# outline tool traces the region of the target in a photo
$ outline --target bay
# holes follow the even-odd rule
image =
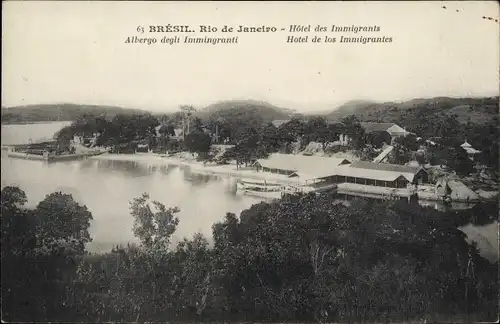
[[[48,164],[37,161],[21,160],[8,158],[2,151],[1,166],[1,182],[2,188],[9,185],[19,186],[28,195],[28,207],[33,207],[48,194],[58,191],[71,194],[75,200],[89,208],[94,218],[90,229],[93,240],[86,248],[92,252],[102,252],[110,250],[114,245],[137,241],[132,234],[133,220],[129,212],[129,202],[143,193],[149,193],[152,199],[160,201],[168,207],[177,207],[181,210],[178,215],[180,222],[174,238],[174,242],[185,237],[189,237],[198,232],[211,239],[213,223],[223,220],[228,211],[237,214],[254,204],[260,202],[259,198],[237,195],[233,192],[234,178],[194,174],[187,166],[157,166],[127,161],[88,160],[52,163]],[[53,122],[21,125],[2,125],[2,145],[21,144],[50,138],[60,129],[70,122]],[[469,239],[478,242],[478,246],[484,256],[491,260],[498,259],[498,221],[491,224],[480,226],[468,225],[460,228],[468,235]]]

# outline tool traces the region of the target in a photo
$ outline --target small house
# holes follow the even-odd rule
[[[466,140],[461,146],[466,152],[469,158],[474,161],[479,153],[481,153],[481,151],[474,149],[471,144],[469,144]]]
[[[373,134],[378,134],[382,133],[382,134],[386,133],[390,139],[390,143],[386,144],[391,144],[395,138],[401,137],[405,137],[413,133],[406,130],[400,126],[394,123],[390,123],[368,122],[362,122],[361,125],[364,130],[366,135]]]

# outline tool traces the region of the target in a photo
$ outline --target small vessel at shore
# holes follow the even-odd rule
[[[309,193],[313,192],[317,193],[335,189],[336,185],[331,183],[327,184],[328,183],[314,185],[288,184],[276,182],[252,180],[239,180],[237,183],[237,191],[243,194],[257,197],[274,199],[275,198],[281,198],[285,194]]]

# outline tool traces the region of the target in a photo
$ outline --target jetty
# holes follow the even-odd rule
[[[41,155],[37,154],[33,154],[25,152],[18,152],[12,151],[14,152],[7,152],[7,156],[11,158],[30,160],[42,161],[47,162],[51,162],[68,161],[84,159],[85,158],[102,154],[104,152],[73,153],[75,154],[63,154],[59,155],[53,154],[43,154]]]
[[[371,198],[398,199],[408,199],[416,193],[420,199],[431,201],[442,201],[448,197],[454,202],[474,203],[480,201],[480,197],[459,181],[447,181],[450,190],[444,193],[440,190],[442,186],[441,181],[431,183],[428,171],[421,167],[414,167],[384,163],[361,161],[351,162],[345,159],[311,156],[279,154],[272,154],[266,159],[259,159],[254,163],[257,173],[274,175],[295,180],[302,185],[318,185],[322,186],[329,185],[335,186],[335,192],[339,194],[349,194]]]
[[[31,144],[2,145],[2,151],[7,151],[7,157],[11,158],[29,160],[48,162],[54,162],[78,160],[102,154],[106,151],[95,149],[89,149],[83,146],[71,146],[74,148],[73,152],[66,152],[59,154],[55,153],[56,143],[51,141]]]

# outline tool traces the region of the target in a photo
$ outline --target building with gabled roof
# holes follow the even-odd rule
[[[470,144],[466,141],[460,146],[464,149],[471,160],[474,160],[476,155],[480,153],[481,153],[481,151],[474,149],[471,144]]]
[[[253,165],[259,171],[284,175],[290,177],[297,177],[302,180],[307,181],[314,181],[318,180],[327,181],[333,183],[351,183],[375,186],[397,188],[406,188],[410,185],[425,184],[429,183],[429,175],[426,170],[420,167],[412,167],[400,165],[360,161],[351,162],[345,159],[313,156],[282,154],[270,154],[269,159],[259,159]]]
[[[402,176],[410,183],[415,184],[422,184],[429,183],[429,174],[424,168],[420,167],[414,167],[402,165],[382,163],[371,162],[365,161],[355,161],[349,166],[356,169],[368,170],[374,172],[378,172],[380,171],[393,176],[391,177]]]
[[[361,126],[365,131],[365,135],[376,133],[387,133],[391,143],[386,144],[391,144],[395,138],[401,137],[405,137],[413,133],[405,130],[405,129],[394,123],[390,123],[368,122],[361,122]]]
[[[290,176],[293,174],[299,174],[311,176],[319,178],[334,174],[334,171],[338,166],[351,163],[347,160],[342,158],[335,158],[314,156],[310,156],[287,154],[273,153],[268,158],[256,160],[253,165],[260,171]]]

